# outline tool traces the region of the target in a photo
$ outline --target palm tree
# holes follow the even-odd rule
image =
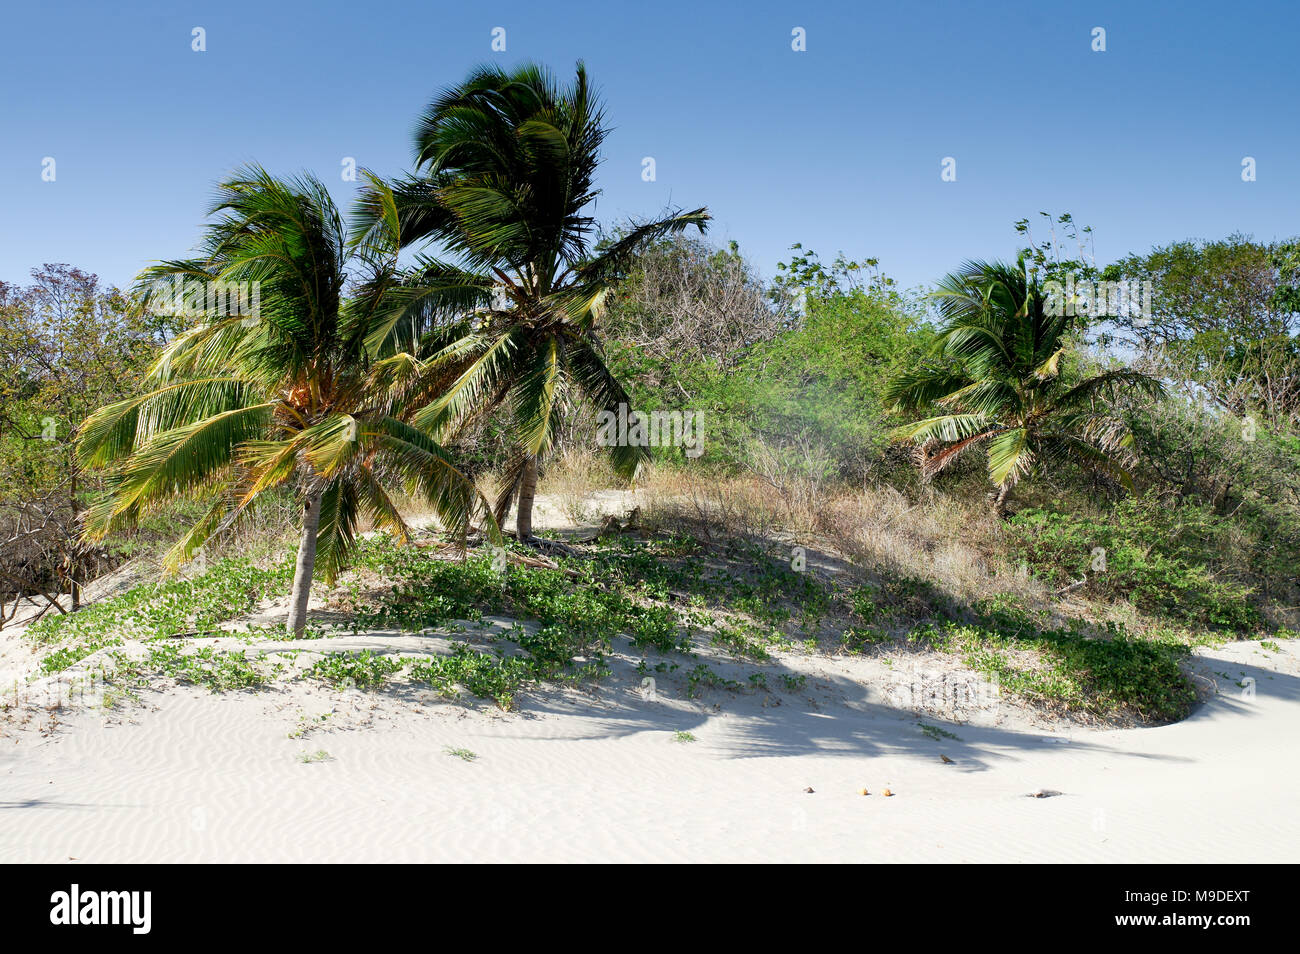
[[[258,308],[211,315],[167,346],[148,375],[146,393],[100,408],[82,424],[77,449],[86,466],[112,467],[106,493],[86,514],[86,536],[97,540],[176,496],[207,493],[213,505],[166,555],[169,569],[191,558],[210,537],[229,528],[272,488],[291,484],[302,505],[301,539],[287,624],[295,634],[302,634],[313,575],[319,565],[329,580],[345,565],[362,515],[403,538],[407,528],[389,492],[397,484],[430,502],[448,526],[464,530],[480,498],[437,443],[405,419],[398,388],[406,358],[370,348],[379,293],[416,294],[398,279],[396,233],[374,228],[368,242],[349,248],[341,219],[323,183],[311,176],[283,180],[250,166],[219,186],[211,223],[196,258],[161,263],[141,273],[137,289],[147,309],[160,306],[160,281],[184,282],[206,301],[205,289],[244,282]],[[345,298],[349,268],[358,271],[367,295]]]
[[[423,292],[385,301],[386,322],[375,331],[375,345],[405,348],[418,372],[407,378],[405,399],[423,406],[412,421],[446,440],[501,409],[509,413],[514,449],[495,508],[499,523],[517,501],[516,537],[532,541],[532,508],[540,461],[551,448],[563,408],[582,399],[600,409],[614,411],[629,398],[604,362],[596,329],[608,291],[644,243],[694,226],[704,233],[709,217],[704,207],[634,226],[616,240],[594,248],[590,206],[600,192],[593,183],[606,133],[602,111],[581,62],[572,85],[561,88],[544,68],[530,64],[509,72],[493,67],[478,67],[465,82],[440,94],[420,118],[415,137],[416,174],[388,184],[370,174],[358,204],[356,242],[367,242],[373,230],[400,233],[403,245],[435,246],[443,257],[421,256],[406,277]],[[630,480],[650,454],[644,447],[611,447],[615,471]]]
[[[885,399],[901,412],[934,412],[931,416],[895,430],[895,439],[910,439],[922,445],[922,476],[931,478],[973,446],[987,445],[989,478],[997,489],[993,510],[1002,515],[1010,489],[1037,469],[1071,461],[1111,476],[1132,490],[1132,478],[1128,471],[1133,440],[1127,426],[1105,406],[1121,389],[1134,388],[1156,397],[1164,393],[1160,382],[1150,376],[1124,367],[1077,379],[1062,375],[1062,362],[1072,348],[1078,320],[1047,307],[1036,280],[1028,278],[1022,264],[969,262],[941,282],[934,294],[942,321],[932,360],[893,379],[885,388]]]

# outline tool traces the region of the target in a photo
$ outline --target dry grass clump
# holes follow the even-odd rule
[[[559,511],[573,523],[579,525],[588,523],[600,516],[588,499],[596,490],[614,487],[619,483],[605,457],[585,448],[568,448],[557,458],[546,466],[539,480],[538,493],[554,498]]]
[[[1011,593],[1038,604],[1048,599],[1043,585],[1000,557],[1002,526],[981,500],[968,501],[928,489],[920,500],[913,500],[891,486],[823,489],[821,494],[793,494],[757,477],[718,477],[659,466],[648,476],[643,491],[641,525],[651,530],[686,531],[702,539],[796,539],[842,555],[869,573],[927,580],[959,603],[968,604],[994,593]]]
[[[999,556],[1002,530],[998,519],[984,506],[932,491],[916,502],[889,486],[836,495],[826,503],[819,522],[821,530],[835,548],[859,564],[896,575],[927,579],[958,601],[968,604],[994,593],[1011,593],[1037,603],[1047,598],[1046,590],[1021,567],[1012,566]]]
[[[669,467],[656,467],[648,474],[642,492],[640,524],[650,531],[684,532],[713,543],[726,539],[767,539],[783,529],[796,530],[785,518],[787,509],[784,502],[771,488],[752,478],[730,478],[691,472]]]
[[[546,466],[538,492],[574,525],[590,524],[604,515],[599,509],[639,509],[637,523],[642,532],[681,532],[715,544],[731,540],[798,542],[844,557],[871,577],[924,579],[959,604],[969,605],[994,593],[1016,594],[1035,606],[1051,602],[1043,585],[1003,558],[1002,527],[982,498],[943,493],[927,486],[918,500],[888,485],[859,488],[821,485],[796,486],[794,477],[775,481],[758,474],[726,476],[693,468],[660,463],[645,470],[634,493],[615,501],[619,484],[602,455],[587,449],[570,449]],[[478,486],[491,500],[496,489],[492,475],[483,475]]]

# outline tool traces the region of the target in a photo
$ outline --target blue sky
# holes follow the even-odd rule
[[[566,74],[581,57],[604,94],[611,124],[596,213],[604,223],[678,206],[710,206],[714,241],[734,239],[768,277],[794,241],[831,256],[874,257],[906,286],[930,282],[968,257],[1010,256],[1018,242],[1011,223],[1039,211],[1068,212],[1095,229],[1098,262],[1176,239],[1246,232],[1264,240],[1300,234],[1300,74],[1294,59],[1300,6],[1278,0],[1249,4],[1097,2],[719,3],[326,3],[34,3],[6,8],[0,45],[0,280],[21,281],[41,262],[70,262],[121,285],[152,260],[178,256],[195,245],[213,181],[252,159],[275,172],[316,171],[346,208],[356,187],[340,179],[343,156],[388,175],[408,169],[413,121],[426,101],[477,62],[537,59]],[[957,181],[940,181],[941,159],[957,159]],[[491,30],[506,28],[506,53],[491,51]],[[1240,179],[1244,156],[1256,158],[1257,182]],[[206,29],[206,53],[191,50],[191,29]],[[1092,52],[1092,28],[1105,28],[1107,52]],[[656,158],[656,182],[640,177],[645,155]],[[790,49],[794,27],[806,29],[806,52]],[[41,181],[43,158],[55,158],[56,181]]]

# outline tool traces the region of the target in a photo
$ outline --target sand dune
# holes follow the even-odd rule
[[[5,722],[0,740],[0,862],[283,861],[1239,861],[1292,861],[1300,848],[1295,733],[1300,724],[1300,654],[1293,642],[1274,653],[1248,642],[1200,652],[1196,666],[1219,688],[1187,721],[1161,728],[1104,731],[1055,728],[1022,708],[997,703],[960,725],[895,707],[865,660],[806,657],[781,661],[809,673],[808,690],[800,694],[708,692],[699,700],[686,700],[671,679],[650,699],[626,659],[616,663],[614,677],[597,692],[555,691],[527,697],[517,713],[435,699],[411,690],[364,694],[305,686],[220,696],[177,687],[120,710],[63,710],[54,728],[47,712]],[[373,647],[419,651],[411,637],[374,634]],[[928,737],[919,720],[958,737]],[[447,754],[448,747],[473,751],[473,762]],[[1235,683],[1254,678],[1253,700]],[[288,736],[302,725],[317,726],[298,739]],[[675,741],[675,732],[690,732],[697,741]],[[323,750],[325,761],[300,761]]]

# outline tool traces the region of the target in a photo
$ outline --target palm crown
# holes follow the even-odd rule
[[[580,63],[573,83],[562,89],[542,67],[528,64],[512,72],[484,66],[434,100],[420,119],[415,136],[417,174],[388,184],[371,174],[358,206],[354,242],[365,243],[376,230],[401,235],[401,243],[436,247],[442,257],[422,255],[407,275],[408,285],[421,291],[386,300],[375,343],[406,348],[419,369],[406,378],[406,399],[420,408],[411,420],[439,436],[454,435],[468,424],[504,408],[511,414],[515,449],[496,508],[499,520],[518,499],[518,537],[531,537],[531,507],[539,459],[550,449],[561,411],[569,401],[584,399],[606,411],[629,399],[604,362],[595,329],[607,293],[642,243],[695,226],[704,232],[709,216],[703,208],[638,225],[616,240],[595,250],[590,205],[599,193],[593,182],[606,132],[600,107]],[[611,447],[615,470],[630,478],[649,454],[645,447]]]
[[[1136,388],[1156,396],[1163,390],[1157,379],[1130,369],[1109,370],[1079,379],[1063,376],[1062,363],[1074,345],[1077,318],[1049,313],[1038,285],[1022,268],[1005,263],[971,262],[942,281],[934,294],[942,321],[933,360],[890,381],[884,396],[900,411],[936,413],[896,430],[895,437],[939,448],[923,456],[922,471],[927,478],[941,471],[963,452],[981,444],[988,448],[988,475],[998,490],[995,507],[1000,511],[1012,486],[1039,468],[1070,461],[1105,473],[1132,487],[1127,467],[1133,438],[1125,425],[1098,402],[1125,388]]]
[[[340,218],[323,184],[309,176],[286,181],[249,167],[221,185],[211,215],[216,216],[195,259],[164,262],[142,273],[138,290],[146,307],[157,307],[160,280],[195,281],[200,293],[207,282],[248,283],[259,291],[258,314],[212,314],[170,344],[153,367],[146,393],[100,409],[83,423],[78,450],[87,466],[115,465],[106,493],[87,514],[87,535],[97,539],[177,494],[214,493],[211,509],[167,555],[171,567],[191,557],[209,536],[232,525],[269,489],[292,482],[304,504],[303,531],[289,624],[301,633],[312,576],[317,562],[329,578],[346,563],[361,516],[404,536],[406,527],[389,492],[397,484],[429,501],[448,525],[465,528],[479,498],[434,440],[402,418],[401,385],[409,357],[375,347],[379,302],[387,291],[396,297],[416,294],[397,271],[397,234],[373,228],[365,242],[349,246]],[[349,269],[358,273],[368,294],[345,298]]]

